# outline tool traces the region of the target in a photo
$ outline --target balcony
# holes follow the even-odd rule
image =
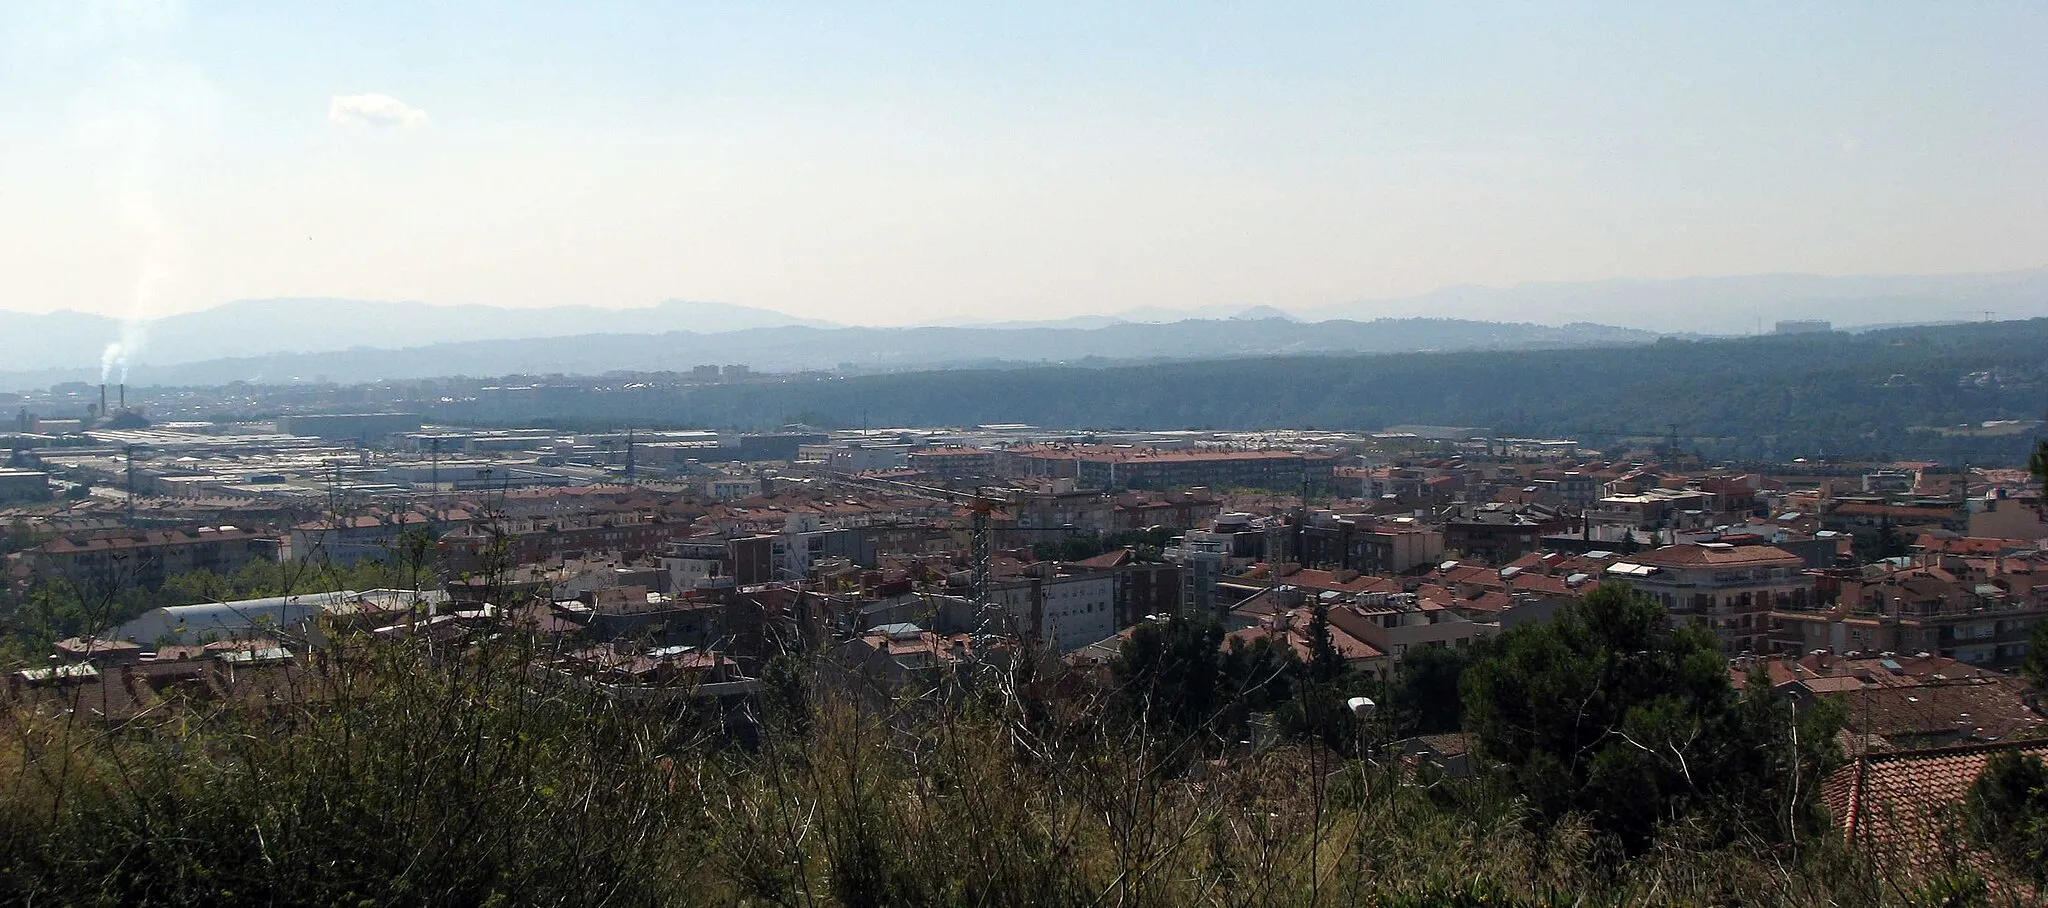
[[[1977,642],[1987,641],[2001,645],[2031,642],[2032,627],[2023,629],[2013,629],[1997,633],[1989,638],[1975,638]]]

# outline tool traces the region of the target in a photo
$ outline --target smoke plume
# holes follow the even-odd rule
[[[209,81],[175,52],[184,23],[183,5],[175,0],[85,0],[53,7],[44,49],[74,60],[91,61],[96,76],[87,80],[72,101],[79,164],[95,173],[111,218],[134,253],[125,264],[134,275],[124,299],[109,301],[108,308],[121,314],[120,328],[101,353],[101,381],[127,382],[129,371],[146,344],[153,319],[197,301],[175,299],[182,256],[175,195],[170,191],[201,158],[210,129],[213,92]]]

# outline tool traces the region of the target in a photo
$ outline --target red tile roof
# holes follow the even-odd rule
[[[1915,544],[1925,552],[1964,555],[1994,556],[2009,552],[2021,551],[2033,548],[2035,544],[2023,540],[1982,537],[1959,537],[1943,538],[1930,534],[1922,534]]]
[[[1179,450],[1091,445],[1031,445],[1012,448],[1007,451],[1013,456],[1103,463],[1166,462],[1194,462],[1240,460],[1274,460],[1287,459],[1334,460],[1334,455],[1304,453],[1288,450]]]
[[[1102,569],[1120,567],[1133,562],[1136,553],[1131,549],[1127,547],[1112,550],[1099,555],[1071,563],[1075,566],[1092,569]]]
[[[1956,867],[1970,867],[2027,903],[2044,894],[2000,871],[1993,858],[1971,846],[1958,827],[1957,808],[1994,753],[2013,748],[2036,758],[2048,759],[2048,740],[1863,755],[1835,772],[1825,783],[1822,797],[1847,838],[1892,871],[1924,876]]]
[[[1229,647],[1232,641],[1240,641],[1246,645],[1263,638],[1271,639],[1293,651],[1296,657],[1305,663],[1313,658],[1314,647],[1305,630],[1311,620],[1306,608],[1285,613],[1285,619],[1276,616],[1259,625],[1234,631],[1225,638],[1223,645]],[[1368,642],[1354,636],[1331,624],[1327,628],[1331,644],[1339,656],[1348,663],[1364,662],[1384,657],[1384,653]]]
[[[201,527],[194,529],[186,529],[118,531],[60,536],[49,540],[32,551],[49,555],[65,555],[86,552],[110,551],[219,542],[247,541],[267,537],[265,533],[231,527]]]
[[[1803,563],[1798,556],[1772,546],[1715,546],[1684,544],[1669,546],[1632,558],[1635,562],[1648,565],[1678,567],[1754,564],[1784,561]]]

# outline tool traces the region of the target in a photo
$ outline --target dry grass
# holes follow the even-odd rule
[[[1889,889],[1855,857],[1824,841],[1796,851],[1759,846],[1703,849],[1681,828],[1643,858],[1621,859],[1573,822],[1534,832],[1514,799],[1486,782],[1423,779],[1344,760],[1320,747],[1281,747],[1223,765],[1189,760],[1180,745],[1098,716],[1051,729],[990,682],[943,708],[934,696],[879,703],[812,692],[805,732],[771,721],[758,748],[734,747],[717,709],[642,713],[520,672],[531,642],[507,638],[457,655],[410,644],[369,647],[319,673],[320,696],[271,712],[195,707],[114,730],[67,716],[10,713],[0,751],[0,901],[15,904],[114,905],[352,904],[888,906],[892,905],[1259,906],[1359,905],[1908,905],[1931,894]]]

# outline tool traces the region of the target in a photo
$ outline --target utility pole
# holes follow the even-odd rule
[[[986,600],[991,579],[991,517],[992,505],[980,499],[977,493],[977,498],[971,505],[971,521],[970,525],[971,543],[970,585],[977,600]]]

